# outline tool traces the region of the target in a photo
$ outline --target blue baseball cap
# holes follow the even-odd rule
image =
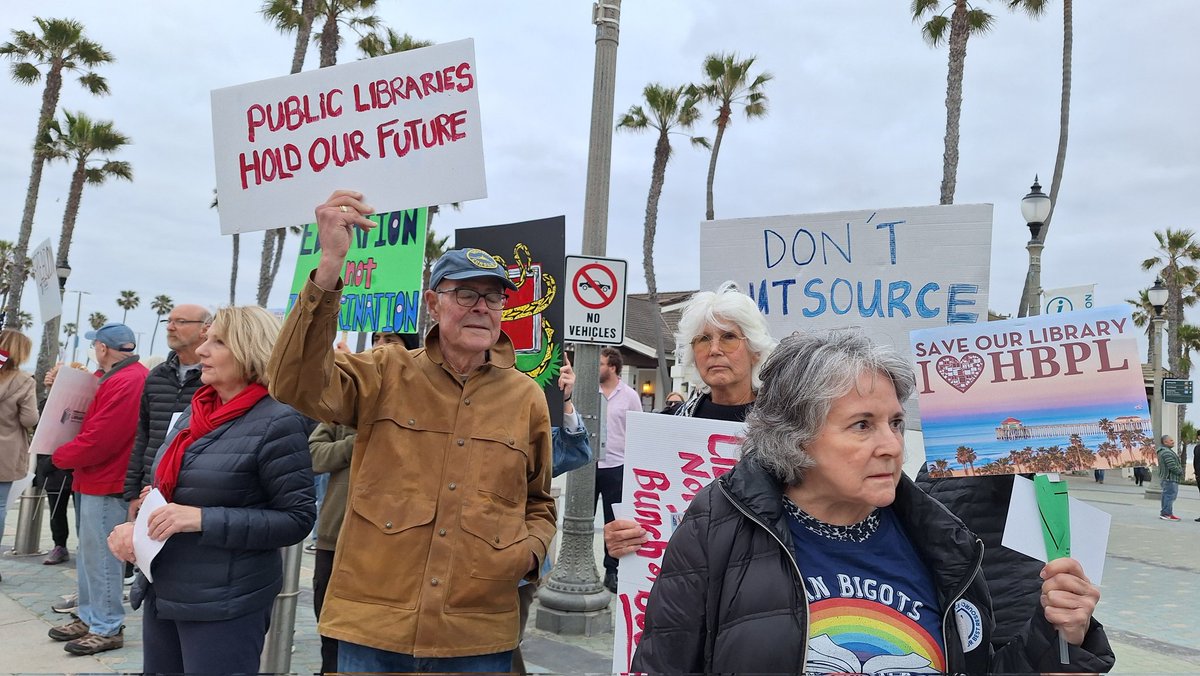
[[[135,335],[129,327],[121,323],[110,321],[97,330],[85,333],[85,339],[100,342],[109,347],[122,352],[133,352],[136,346]]]
[[[429,288],[435,290],[443,279],[460,280],[472,278],[491,277],[498,279],[507,289],[516,291],[517,287],[509,278],[507,272],[490,253],[476,248],[465,248],[448,251],[439,258],[432,267]]]

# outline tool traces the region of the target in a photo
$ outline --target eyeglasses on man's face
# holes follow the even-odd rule
[[[179,327],[195,324],[202,324],[207,323],[202,320],[195,320],[177,319],[167,318],[159,320],[159,323],[169,326],[173,325]]]
[[[731,331],[727,331],[716,335],[704,334],[696,336],[690,341],[691,346],[693,350],[709,350],[715,341],[721,351],[726,352],[730,352],[735,350],[740,346],[742,341],[747,340],[746,336],[741,336]]]
[[[458,287],[434,292],[440,294],[453,293],[456,301],[461,307],[473,308],[482,296],[487,307],[492,310],[502,310],[506,305],[508,298],[507,294],[500,292],[483,293],[467,287]]]

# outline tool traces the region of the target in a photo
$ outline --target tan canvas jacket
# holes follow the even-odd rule
[[[556,511],[550,491],[552,465],[550,420],[544,396],[531,379],[514,369],[513,345],[504,334],[489,352],[489,363],[462,382],[443,364],[436,327],[430,331],[425,348],[411,351],[389,344],[358,355],[333,354],[340,291],[324,291],[309,280],[283,327],[269,366],[271,395],[312,417],[358,429],[350,470],[350,493],[320,625],[322,635],[380,649],[423,657],[449,657],[495,653],[515,648],[518,638],[518,580],[535,578],[555,531]],[[531,551],[538,563],[530,570]]]

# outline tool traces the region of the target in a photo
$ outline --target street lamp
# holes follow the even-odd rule
[[[1156,279],[1155,284],[1147,290],[1147,296],[1153,310],[1153,315],[1150,319],[1151,326],[1150,345],[1150,355],[1153,372],[1153,380],[1151,402],[1151,415],[1153,442],[1156,446],[1161,443],[1161,437],[1163,433],[1162,418],[1162,398],[1161,394],[1162,380],[1161,336],[1162,326],[1166,319],[1162,313],[1168,299],[1168,291],[1160,279]]]
[[[57,274],[60,284],[60,295],[65,294],[65,284],[71,272],[71,268],[67,262],[64,261],[56,267]]]
[[[1040,258],[1043,247],[1039,234],[1051,210],[1051,199],[1042,192],[1036,175],[1030,191],[1021,201],[1021,212],[1031,233],[1031,237],[1027,245],[1029,257],[1029,278],[1027,296],[1024,301],[1026,311],[1025,316],[1040,315],[1040,297],[1041,291],[1040,268]]]

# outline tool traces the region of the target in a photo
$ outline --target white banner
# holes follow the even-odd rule
[[[337,188],[358,189],[379,213],[487,197],[473,40],[468,39],[217,90],[211,93],[218,202],[222,234],[228,234],[312,223],[313,208]]]
[[[991,204],[882,209],[713,221],[701,223],[700,268],[702,289],[712,290],[725,280],[734,280],[755,299],[766,318],[776,339],[798,330],[815,331],[854,326],[862,328],[877,341],[888,343],[904,354],[910,354],[908,332],[915,329],[987,321],[992,210]]]
[[[99,378],[89,372],[65,366],[60,368],[46,401],[30,446],[30,453],[50,455],[61,445],[73,439],[79,432],[84,416],[94,397],[99,384]]]
[[[1043,290],[1042,295],[1042,314],[1051,314],[1091,309],[1096,306],[1094,296],[1095,284]]]
[[[43,323],[48,322],[61,315],[62,309],[62,298],[58,280],[57,269],[50,240],[46,239],[31,253],[32,275],[38,290],[40,317]]]
[[[740,444],[744,426],[740,423],[646,413],[628,413],[622,511],[618,518],[632,518],[648,532],[649,540],[636,552],[621,558],[618,582],[615,638],[612,673],[626,673],[644,627],[644,616],[651,588],[659,573],[667,544],[696,492],[733,467],[740,456]]]

